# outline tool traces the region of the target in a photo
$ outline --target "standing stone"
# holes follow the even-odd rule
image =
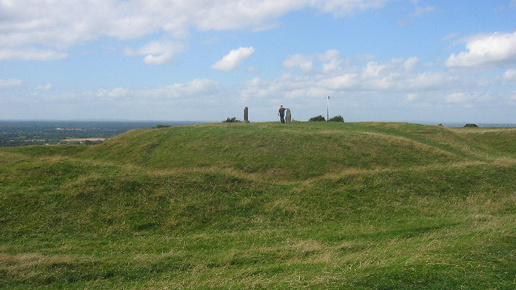
[[[245,123],[249,123],[248,114],[248,107],[245,107],[244,110],[244,121]]]
[[[290,109],[287,108],[286,113],[286,122],[287,124],[291,123],[291,113]]]

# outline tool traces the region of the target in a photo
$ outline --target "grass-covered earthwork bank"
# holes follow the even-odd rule
[[[516,128],[451,128],[400,123],[315,123],[297,122],[288,125],[276,123],[225,123],[137,130],[114,137],[97,146],[38,146],[0,149],[0,288],[125,288],[307,288],[402,289],[515,289],[516,282]]]

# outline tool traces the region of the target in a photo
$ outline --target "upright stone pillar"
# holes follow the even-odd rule
[[[245,107],[244,110],[244,121],[245,123],[249,123],[248,114],[248,107]]]
[[[291,113],[290,109],[287,108],[286,111],[286,122],[287,124],[291,123]]]

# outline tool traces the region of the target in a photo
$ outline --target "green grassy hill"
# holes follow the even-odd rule
[[[275,123],[211,124],[130,131],[96,146],[56,146],[0,148],[0,286],[24,289],[28,287],[121,288],[270,288],[426,288],[513,289],[516,282],[516,128],[449,128],[401,123],[300,123],[286,125]]]

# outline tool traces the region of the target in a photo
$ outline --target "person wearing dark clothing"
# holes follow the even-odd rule
[[[281,123],[285,123],[285,113],[286,109],[282,106],[284,105],[281,105],[279,110],[278,114],[280,117],[280,119]]]

